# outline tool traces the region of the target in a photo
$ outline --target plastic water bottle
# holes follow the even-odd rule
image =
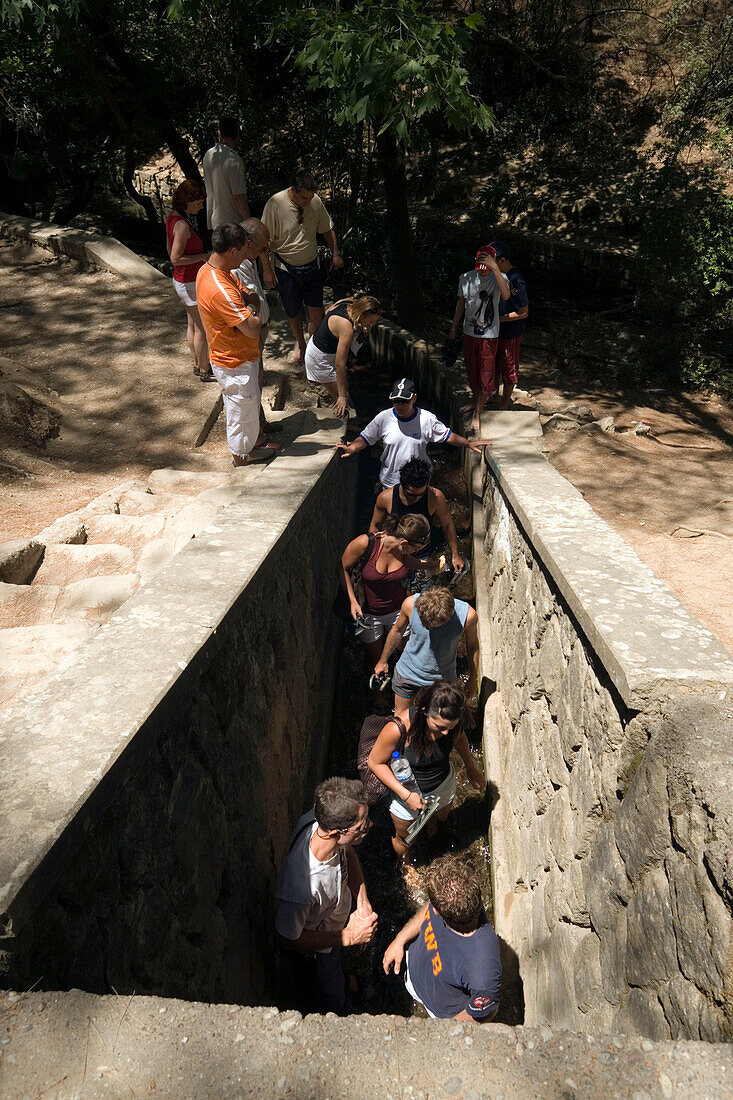
[[[416,783],[408,760],[401,755],[396,749],[392,754],[392,759],[390,765],[397,780],[410,791],[417,791]]]

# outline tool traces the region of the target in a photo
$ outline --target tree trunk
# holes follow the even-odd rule
[[[203,185],[203,180],[198,165],[191,152],[187,141],[181,136],[173,125],[168,122],[161,122],[161,134],[184,174],[185,178]]]
[[[377,137],[378,154],[385,185],[387,220],[387,230],[391,246],[393,267],[396,285],[398,318],[401,324],[415,332],[419,332],[423,317],[423,298],[419,270],[415,260],[408,206],[408,193],[404,151],[388,131]]]

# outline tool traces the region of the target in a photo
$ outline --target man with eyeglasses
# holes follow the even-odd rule
[[[387,515],[393,514],[399,517],[408,514],[421,515],[426,517],[431,526],[431,539],[427,546],[428,553],[435,549],[435,537],[433,533],[433,519],[436,518],[442,530],[445,543],[450,551],[453,568],[457,573],[463,569],[464,562],[459,550],[455,526],[444,495],[440,490],[431,486],[432,466],[429,460],[413,458],[399,469],[399,483],[390,489],[383,490],[377,497],[369,531],[375,533],[381,530]]]
[[[271,196],[264,208],[262,220],[270,232],[270,251],[274,257],[274,270],[267,251],[261,257],[264,281],[269,288],[277,287],[296,342],[293,358],[296,363],[304,363],[306,346],[303,328],[303,306],[308,309],[308,332],[310,337],[324,316],[323,301],[323,285],[318,258],[317,234],[322,234],[331,250],[334,268],[341,268],[344,263],[339,251],[332,220],[316,191],[316,181],[309,171],[296,172],[290,187]]]
[[[341,948],[370,943],[376,930],[377,917],[368,898],[361,868],[354,846],[362,841],[371,826],[366,791],[361,781],[335,777],[324,781],[316,788],[314,808],[301,817],[291,838],[288,852],[279,873],[275,890],[276,912],[275,921],[276,941],[291,965],[295,978],[298,999],[305,1011],[344,1013],[345,1004],[345,981],[341,961]]]
[[[381,441],[383,446],[380,462],[380,482],[383,489],[391,489],[399,483],[399,470],[413,458],[427,459],[427,444],[443,442],[459,447],[466,447],[477,453],[491,441],[482,439],[469,441],[451,430],[432,413],[417,406],[417,395],[413,380],[401,377],[393,385],[389,398],[393,407],[378,413],[357,438],[348,444],[338,443],[337,447],[343,452],[341,457],[346,458]]]

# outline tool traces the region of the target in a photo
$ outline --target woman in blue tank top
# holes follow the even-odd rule
[[[469,781],[476,790],[483,792],[486,786],[485,776],[471,752],[464,728],[468,716],[465,696],[454,684],[439,682],[419,691],[405,721],[390,721],[383,727],[368,758],[369,768],[392,795],[389,807],[395,831],[392,841],[394,852],[402,858],[407,851],[406,833],[424,805],[424,794],[440,795],[442,806],[434,816],[441,821],[447,818],[455,793],[455,773],[449,757],[454,748],[465,764]],[[396,749],[410,762],[417,790],[411,790],[397,779],[389,765]]]

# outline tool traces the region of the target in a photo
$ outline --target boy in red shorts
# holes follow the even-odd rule
[[[495,250],[497,265],[508,281],[510,289],[510,298],[499,302],[499,312],[500,328],[495,363],[495,389],[498,394],[500,379],[503,379],[503,391],[499,408],[504,410],[509,408],[511,395],[518,379],[521,340],[529,310],[525,283],[521,274],[509,258],[508,246],[502,241],[496,240],[490,243]]]
[[[455,339],[461,319],[463,319],[463,353],[468,379],[474,398],[471,430],[480,430],[480,413],[486,401],[494,392],[495,361],[499,335],[499,301],[509,299],[509,285],[498,266],[492,246],[483,246],[477,251],[474,269],[464,273],[459,279],[458,298],[450,331],[450,339]]]

